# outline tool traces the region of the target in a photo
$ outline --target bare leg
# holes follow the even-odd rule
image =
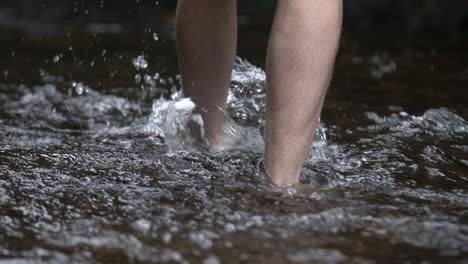
[[[314,137],[325,95],[330,82],[341,29],[342,7],[342,0],[279,0],[268,51],[267,60],[268,89],[265,164],[267,170],[275,183],[281,187],[298,182],[304,161]]]
[[[197,105],[196,111],[201,114],[204,120],[206,134],[204,140],[208,147],[212,147],[217,141],[222,129],[224,115],[220,110],[224,111],[226,107],[226,100],[236,52],[237,30],[236,0],[179,0],[176,14],[177,48],[180,68],[182,76],[182,83],[185,95],[191,97]]]

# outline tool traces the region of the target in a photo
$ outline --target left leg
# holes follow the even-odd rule
[[[179,0],[176,17],[176,26],[177,48],[183,88],[185,96],[191,97],[197,105],[196,112],[202,115],[204,121],[205,137],[201,138],[210,148],[214,146],[222,133],[224,118],[223,112],[226,108],[226,100],[236,52],[237,28],[236,0]],[[194,136],[198,137],[202,136],[195,133]]]

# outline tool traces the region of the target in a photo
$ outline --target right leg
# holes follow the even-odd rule
[[[216,144],[222,132],[224,117],[223,113],[226,108],[226,102],[231,75],[236,53],[237,27],[237,0],[179,0],[177,9],[176,22],[177,48],[183,88],[185,96],[191,97],[197,106],[195,111],[203,116],[205,136],[202,140],[211,148]]]
[[[266,139],[265,166],[273,181],[279,186],[298,183],[304,161],[314,137],[323,102],[331,77],[341,29],[342,0],[279,0],[271,35],[267,58],[267,73],[268,77]]]

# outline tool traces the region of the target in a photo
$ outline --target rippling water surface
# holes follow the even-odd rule
[[[73,67],[99,75],[106,62],[80,60],[59,64],[67,55],[50,52],[48,69],[39,69],[24,58],[10,58],[9,63],[16,71],[10,68],[0,86],[0,256],[7,260],[40,260],[48,262],[102,262],[235,263],[240,260],[253,263],[315,263],[405,261],[465,262],[468,254],[468,127],[466,103],[467,73],[455,72],[456,78],[446,73],[425,74],[431,67],[424,62],[434,51],[405,51],[401,53],[366,53],[345,49],[338,59],[336,79],[326,103],[321,125],[301,178],[305,191],[298,192],[292,189],[282,192],[271,189],[257,166],[263,151],[262,129],[265,106],[265,75],[262,69],[239,59],[233,72],[223,147],[218,152],[209,153],[197,147],[184,132],[184,123],[190,115],[186,108],[187,100],[180,97],[178,79],[175,74],[151,71],[158,67],[146,56],[124,56],[124,67],[110,71],[112,76],[124,75],[136,79],[127,87],[95,81],[87,82],[71,74]],[[11,75],[21,76],[21,70],[35,72],[39,77],[26,80]],[[431,59],[436,68],[445,55]],[[443,83],[447,88],[438,90],[434,83]],[[113,52],[98,50],[102,57]],[[418,75],[411,75],[412,71],[424,72]]]

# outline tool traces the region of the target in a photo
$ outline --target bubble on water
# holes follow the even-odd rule
[[[131,227],[135,230],[140,232],[145,233],[149,232],[151,227],[151,223],[149,220],[145,219],[139,219],[131,224]]]
[[[288,186],[285,190],[286,194],[290,196],[293,196],[297,194],[298,192],[294,186]]]
[[[228,232],[232,232],[236,231],[236,227],[235,225],[231,223],[227,223],[225,226],[225,231]]]
[[[146,69],[148,67],[148,63],[143,55],[141,55],[132,60],[133,66],[134,66],[136,70]]]
[[[170,243],[172,239],[172,234],[168,232],[166,233],[164,233],[163,238],[162,237],[164,243],[166,244]]]
[[[205,250],[206,250],[210,249],[213,245],[213,241],[209,238],[206,232],[191,232],[189,236],[190,240],[201,248]]]
[[[219,258],[214,255],[210,255],[210,256],[206,258],[203,260],[203,264],[217,264],[221,263],[219,259]]]

